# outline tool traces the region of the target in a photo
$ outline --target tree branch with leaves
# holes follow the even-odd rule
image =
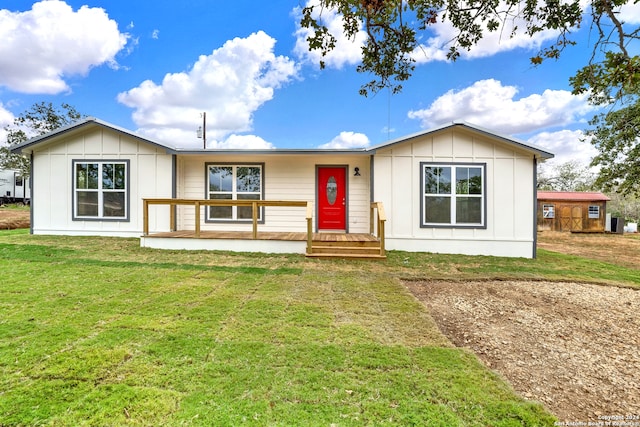
[[[499,31],[507,37],[514,37],[519,31],[531,37],[546,31],[554,31],[557,35],[555,41],[543,47],[530,58],[532,65],[538,65],[546,60],[559,58],[566,48],[576,45],[575,31],[582,27],[589,28],[592,34],[589,60],[570,80],[573,94],[587,94],[591,105],[606,107],[607,111],[594,118],[590,124],[595,127],[586,131],[601,154],[593,160],[593,165],[602,167],[600,185],[640,194],[638,132],[640,125],[637,113],[640,109],[640,56],[635,54],[640,36],[640,27],[626,24],[620,10],[623,6],[636,4],[636,0],[590,0],[583,9],[579,0],[560,1],[556,0],[318,0],[303,9],[301,26],[312,30],[312,35],[308,37],[309,49],[320,52],[323,58],[336,47],[336,38],[322,22],[322,12],[330,8],[342,15],[342,32],[353,40],[362,28],[366,34],[366,41],[362,49],[362,60],[357,71],[371,74],[374,78],[360,87],[360,93],[366,96],[387,88],[396,93],[402,90],[402,84],[409,79],[415,70],[416,56],[420,54],[420,40],[428,37],[434,26],[446,22],[454,28],[455,34],[448,44],[447,59],[454,61],[460,58],[462,52],[472,50],[487,34]]]
[[[359,92],[365,96],[388,87],[395,93],[402,91],[402,83],[410,78],[415,68],[415,55],[420,54],[419,40],[436,24],[446,21],[452,25],[457,33],[449,44],[447,59],[457,60],[463,51],[470,50],[488,33],[510,28],[509,37],[514,36],[519,28],[517,22],[524,22],[526,34],[532,36],[546,30],[553,29],[559,33],[557,42],[537,54],[531,61],[537,64],[546,58],[557,58],[564,47],[573,43],[568,36],[574,28],[581,23],[582,13],[578,0],[567,3],[555,1],[517,0],[467,0],[461,1],[435,0],[318,0],[315,4],[306,6],[302,12],[301,26],[312,30],[312,34],[308,39],[310,50],[319,51],[323,57],[336,48],[337,37],[322,23],[322,11],[329,9],[337,11],[342,17],[342,31],[346,37],[353,39],[362,28],[367,34],[366,44],[362,47],[362,62],[358,67],[358,71],[372,74],[375,78],[362,86]],[[321,61],[321,69],[326,65]]]
[[[73,123],[81,119],[85,116],[80,113],[71,105],[64,103],[59,107],[54,107],[52,103],[39,102],[34,105],[14,119],[13,125],[4,127],[7,133],[6,144],[0,147],[0,169],[10,169],[20,171],[22,176],[29,176],[30,172],[30,163],[28,158],[20,154],[14,154],[10,152],[11,147],[26,141],[30,138],[46,134],[66,125]]]

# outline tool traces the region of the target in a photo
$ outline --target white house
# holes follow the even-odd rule
[[[88,118],[12,148],[32,158],[32,234],[94,235],[140,237],[142,246],[166,248],[238,250],[272,252],[300,252],[318,256],[336,251],[320,247],[345,245],[353,256],[360,250],[384,256],[385,250],[396,250],[535,258],[536,236],[536,164],[554,155],[521,141],[459,121],[369,148],[346,150],[301,150],[283,149],[261,150],[185,150],[158,143],[94,118]],[[365,249],[373,241],[376,249]]]

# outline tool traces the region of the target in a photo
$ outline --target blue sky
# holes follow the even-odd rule
[[[594,113],[583,97],[571,95],[568,79],[592,54],[585,29],[577,34],[579,45],[569,49],[561,59],[533,69],[528,60],[542,43],[553,41],[554,33],[543,34],[534,40],[522,35],[510,40],[493,35],[454,64],[443,59],[451,33],[449,26],[441,23],[422,39],[423,49],[416,55],[417,69],[400,95],[390,95],[386,90],[366,99],[357,90],[371,78],[355,71],[359,56],[359,42],[341,40],[322,71],[304,45],[305,34],[297,25],[299,11],[309,0],[261,2],[245,0],[223,1],[200,0],[182,1],[42,1],[2,0],[0,7],[0,128],[12,123],[13,119],[36,102],[69,103],[78,111],[175,146],[200,147],[203,142],[196,138],[196,128],[202,124],[200,113],[206,110],[208,148],[270,148],[360,147],[374,145],[458,119],[502,133],[512,135],[556,153],[558,163],[576,159],[586,163],[595,152],[589,143],[580,141],[586,122]],[[639,6],[623,11],[629,23],[640,22]],[[335,25],[339,17],[327,10],[323,15],[329,25]]]

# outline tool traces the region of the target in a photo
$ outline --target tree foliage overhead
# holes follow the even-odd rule
[[[13,154],[9,151],[11,147],[26,141],[30,138],[46,134],[59,128],[77,121],[84,117],[71,105],[64,103],[59,107],[54,107],[52,103],[41,102],[34,105],[14,119],[13,125],[4,127],[7,132],[6,144],[0,148],[0,169],[11,169],[20,171],[23,176],[29,176],[29,159],[22,155],[18,154]]]
[[[581,27],[590,30],[590,60],[569,80],[575,94],[587,94],[590,104],[608,109],[590,122],[594,128],[588,131],[592,142],[600,152],[591,165],[602,167],[602,173],[598,182],[602,187],[619,191],[630,191],[640,195],[640,155],[638,145],[640,125],[640,57],[636,54],[640,37],[640,27],[625,23],[621,7],[634,4],[639,0],[590,0],[586,3],[575,0],[316,0],[315,4],[303,9],[301,26],[313,30],[308,40],[310,50],[317,50],[324,56],[336,47],[337,39],[322,22],[322,12],[327,9],[337,10],[342,16],[342,32],[353,40],[362,28],[367,36],[358,71],[371,74],[374,79],[360,87],[360,93],[365,96],[388,87],[395,93],[401,91],[403,82],[410,78],[415,68],[415,55],[420,53],[420,40],[428,38],[432,26],[446,21],[454,28],[455,34],[448,44],[448,59],[457,60],[462,52],[472,50],[482,38],[493,32],[500,32],[502,37],[512,37],[523,33],[531,37],[546,31],[554,31],[558,38],[531,57],[532,64],[537,65],[548,59],[557,59],[567,47],[575,45],[574,32]]]
[[[592,165],[601,167],[596,183],[598,187],[609,192],[613,191],[640,195],[640,146],[638,139],[640,132],[640,103],[636,101],[630,105],[598,115],[590,122],[594,127],[586,133],[592,137],[591,141],[599,151],[592,161]]]
[[[588,168],[573,160],[568,162],[554,165],[549,168],[545,168],[545,164],[539,167],[537,179],[538,183],[538,189],[548,191],[590,191],[594,190],[594,185],[595,177],[593,172]]]
[[[434,25],[447,20],[458,33],[449,43],[447,57],[452,60],[458,59],[462,51],[472,49],[488,32],[509,31],[505,36],[510,37],[521,31],[532,37],[542,31],[555,30],[558,34],[556,42],[537,53],[532,59],[532,63],[539,63],[546,58],[557,58],[565,47],[575,43],[570,38],[571,31],[582,23],[583,13],[578,0],[566,2],[535,0],[467,0],[459,1],[437,0],[317,0],[316,4],[304,7],[300,26],[313,30],[313,34],[308,38],[310,50],[318,50],[324,56],[335,48],[337,39],[323,23],[321,17],[324,9],[338,10],[342,17],[342,30],[347,37],[354,38],[362,28],[366,33],[367,39],[362,51],[362,62],[357,70],[373,74],[374,79],[360,88],[363,95],[388,87],[397,92],[401,90],[403,82],[410,77],[415,67],[415,55],[420,53],[419,42]],[[607,13],[605,7],[596,11],[602,15]]]

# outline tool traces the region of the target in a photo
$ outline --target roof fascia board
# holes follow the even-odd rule
[[[91,126],[95,126],[105,128],[127,136],[148,144],[154,145],[165,150],[169,153],[175,151],[175,148],[164,144],[147,139],[127,130],[106,122],[100,120],[93,117],[86,118],[59,128],[49,133],[32,138],[9,149],[13,153],[21,153],[35,146],[46,142],[50,142],[62,136]]]
[[[351,150],[316,149],[261,149],[257,150],[251,149],[203,149],[197,150],[181,149],[177,149],[172,152],[179,155],[208,155],[212,154],[221,155],[312,155],[366,155],[370,154],[365,149]]]
[[[185,149],[173,147],[165,144],[150,140],[118,126],[102,121],[93,117],[88,117],[57,129],[49,133],[32,138],[9,149],[15,153],[19,153],[26,152],[37,145],[55,140],[66,134],[80,130],[89,126],[99,126],[125,135],[148,144],[154,145],[163,149],[169,154],[184,155],[200,155],[215,154],[219,155],[223,154],[232,155],[306,155],[310,154],[319,155],[360,155],[367,154],[366,148],[356,149],[262,149],[258,150],[246,149]]]
[[[554,157],[554,154],[534,145],[525,142],[509,136],[501,135],[484,128],[461,121],[454,121],[454,122],[443,125],[393,140],[387,142],[370,148],[369,151],[373,152],[399,144],[427,135],[451,128],[455,127],[459,127],[481,134],[488,136],[492,138],[501,140],[533,153],[541,159],[550,159]]]
[[[349,155],[375,154],[378,150],[409,141],[416,138],[431,134],[450,128],[459,127],[497,139],[501,140],[530,152],[542,159],[551,159],[554,155],[540,148],[508,136],[497,134],[489,130],[464,122],[456,121],[380,144],[374,147],[357,149],[264,149],[257,150],[245,149],[183,149],[174,147],[158,142],[147,139],[130,131],[92,117],[88,117],[79,121],[57,129],[47,134],[36,137],[10,148],[11,152],[16,153],[28,152],[32,147],[45,142],[54,140],[63,135],[91,125],[103,127],[125,135],[148,144],[154,145],[165,150],[168,154],[187,155],[219,154],[236,155]]]

